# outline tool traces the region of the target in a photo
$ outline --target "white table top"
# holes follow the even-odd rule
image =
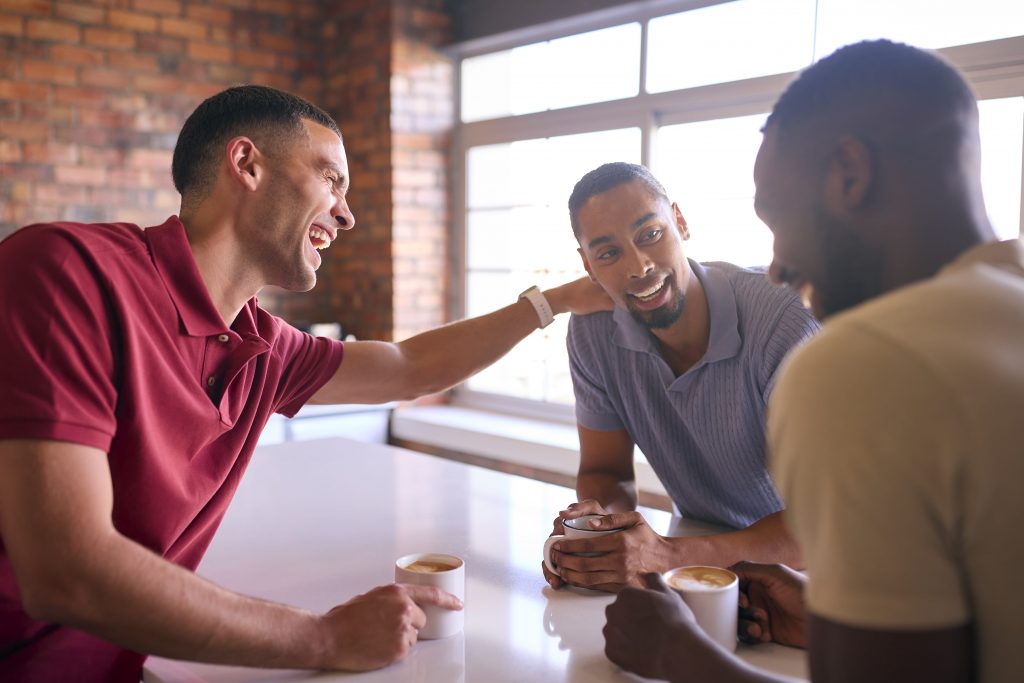
[[[415,551],[457,554],[466,560],[466,620],[464,633],[445,640],[419,642],[405,660],[378,671],[360,674],[245,669],[150,658],[145,666],[146,683],[191,683],[201,681],[331,681],[500,683],[506,681],[636,681],[641,679],[621,671],[603,655],[604,610],[613,595],[549,589],[540,572],[541,548],[557,512],[575,499],[572,490],[392,447],[338,438],[259,447],[198,573],[234,591],[321,611],[375,586],[392,582],[394,560]],[[775,645],[740,646],[739,656],[757,666],[805,679],[807,670],[805,652]],[[663,511],[641,510],[655,531],[677,535],[708,532],[695,525],[682,524]]]

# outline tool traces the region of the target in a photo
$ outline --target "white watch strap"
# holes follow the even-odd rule
[[[554,315],[549,303],[537,286],[532,286],[519,295],[519,299],[527,299],[533,306],[538,316],[540,323],[540,328],[543,329],[554,321]]]

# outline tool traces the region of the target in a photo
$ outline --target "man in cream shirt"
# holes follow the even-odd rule
[[[980,183],[978,116],[975,98],[957,71],[931,53],[882,40],[846,47],[810,68],[784,92],[768,120],[755,171],[757,210],[776,236],[772,278],[801,291],[825,327],[785,365],[769,406],[771,469],[787,506],[785,521],[807,560],[808,579],[782,567],[740,565],[745,636],[810,647],[812,677],[824,681],[1020,681],[1024,665],[1019,622],[1024,596],[1016,587],[1024,550],[1019,524],[1024,515],[1024,420],[1024,247],[1019,240],[997,242],[985,212]],[[768,681],[772,678],[748,668],[704,639],[685,607],[655,578],[649,579],[660,591],[627,591],[609,610],[606,651],[611,659],[632,671],[673,680]]]

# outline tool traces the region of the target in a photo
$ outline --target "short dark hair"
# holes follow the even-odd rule
[[[184,199],[186,193],[204,195],[212,186],[219,155],[227,141],[239,135],[251,137],[259,145],[271,150],[282,133],[302,133],[302,120],[307,119],[331,129],[341,137],[337,123],[324,111],[300,97],[271,87],[255,85],[242,85],[229,88],[207,99],[198,106],[187,119],[180,133],[173,153],[172,174],[175,187]]]
[[[904,44],[885,40],[859,42],[843,47],[804,70],[782,93],[767,120],[766,126],[775,125],[781,134],[797,129],[820,114],[836,114],[861,106],[867,101],[887,95],[916,108],[941,112],[960,111],[976,106],[974,95],[958,71],[934,53]]]
[[[576,183],[568,201],[570,221],[575,236],[579,239],[578,213],[584,203],[592,197],[626,183],[638,180],[646,186],[651,193],[668,201],[667,193],[662,185],[645,166],[624,162],[609,162],[587,173]]]

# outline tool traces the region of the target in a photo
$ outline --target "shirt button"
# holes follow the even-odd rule
[[[214,376],[210,376],[207,380],[207,384],[209,387],[213,387],[216,381]]]
[[[217,338],[219,342],[224,343],[229,342],[230,338],[228,334],[220,334]]]

